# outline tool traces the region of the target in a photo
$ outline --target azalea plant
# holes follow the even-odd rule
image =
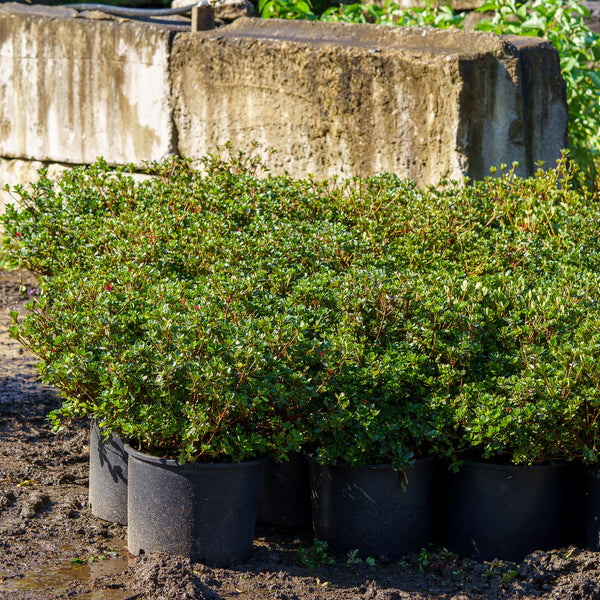
[[[74,418],[93,417],[106,430],[126,436],[140,449],[186,461],[236,461],[309,447],[320,462],[359,464],[388,463],[403,471],[419,456],[436,451],[456,465],[465,457],[506,462],[529,463],[576,457],[595,463],[600,445],[600,306],[598,205],[575,189],[576,170],[565,161],[524,181],[509,168],[465,189],[452,184],[423,190],[392,175],[332,182],[268,176],[253,157],[226,152],[206,157],[203,172],[195,171],[181,158],[150,166],[147,181],[135,182],[126,169],[114,171],[103,162],[66,173],[56,184],[43,176],[29,193],[19,188],[22,207],[9,206],[2,219],[6,260],[40,274],[41,292],[23,321],[15,313],[11,334],[39,357],[42,377],[62,391],[64,403],[52,416],[57,428]]]

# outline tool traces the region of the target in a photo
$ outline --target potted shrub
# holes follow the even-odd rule
[[[138,270],[130,278],[113,270],[109,283],[106,269],[87,270],[85,279],[76,280],[70,271],[53,277],[44,287],[44,299],[20,328],[19,334],[44,359],[43,376],[61,388],[66,400],[54,416],[58,419],[92,416],[100,426],[129,440],[129,547],[131,551],[161,549],[188,554],[215,564],[238,560],[250,549],[257,506],[261,464],[254,459],[270,454],[282,454],[297,441],[298,433],[293,423],[311,386],[302,376],[302,366],[311,349],[296,341],[297,331],[294,322],[285,323],[282,315],[275,334],[272,320],[255,315],[244,306],[242,290],[237,298],[232,288],[228,310],[223,309],[220,295],[214,294],[214,282],[194,285],[168,278],[146,277]],[[230,535],[243,548],[229,551],[221,534],[218,545],[205,546],[193,536],[193,542],[181,533],[185,530],[195,537],[200,525],[172,525],[173,540],[152,544],[151,537],[168,531],[164,518],[155,517],[159,509],[176,520],[182,512],[147,505],[159,501],[158,480],[152,479],[156,489],[150,494],[146,486],[152,478],[144,472],[141,480],[137,472],[150,466],[185,482],[204,469],[204,463],[219,463],[211,469],[223,477],[224,463],[235,463],[237,471],[248,460],[254,483],[244,483],[236,497],[231,487],[222,488],[215,507],[250,505],[245,533],[238,528]],[[191,486],[187,492],[197,494],[211,487]],[[171,481],[160,488],[169,496],[175,484]],[[191,507],[200,500],[194,496],[180,502]],[[209,520],[225,525],[228,519],[214,519],[214,513]],[[149,528],[149,517],[157,530]]]
[[[597,449],[596,311],[597,307],[597,209],[570,187],[571,174],[565,167],[522,181],[507,173],[461,190],[452,185],[423,191],[390,175],[338,184],[254,176],[258,165],[250,159],[207,157],[205,174],[194,173],[184,160],[153,166],[153,179],[137,184],[123,173],[111,173],[104,163],[69,173],[55,186],[43,178],[30,195],[22,191],[24,207],[20,213],[10,207],[4,219],[8,257],[42,275],[42,294],[25,323],[15,325],[13,332],[40,357],[43,376],[62,390],[66,400],[56,420],[92,416],[105,431],[126,436],[133,451],[158,460],[194,465],[250,462],[264,454],[284,455],[310,441],[314,455],[313,483],[330,480],[316,469],[383,472],[382,464],[390,465],[396,482],[383,485],[406,496],[415,483],[417,459],[433,450],[449,457],[454,467],[467,459],[494,465],[546,463],[575,456],[594,463]],[[378,549],[383,558],[405,550]],[[431,464],[422,481],[431,482]]]
[[[12,333],[40,357],[44,379],[60,388],[66,400],[54,415],[55,423],[84,416],[93,417],[101,429],[121,436],[129,442],[129,546],[131,551],[166,549],[219,565],[240,560],[251,548],[261,470],[260,458],[268,454],[283,456],[289,449],[298,449],[303,439],[301,416],[318,374],[317,356],[309,330],[318,327],[319,313],[300,299],[310,297],[298,272],[310,274],[312,259],[293,238],[299,227],[273,210],[271,216],[247,205],[252,202],[252,189],[232,203],[229,193],[244,177],[217,165],[212,181],[193,174],[183,163],[166,176],[137,187],[131,180],[109,174],[105,165],[90,173],[80,171],[65,178],[60,192],[44,181],[28,199],[29,211],[11,216],[12,244],[28,254],[28,262],[44,274],[41,297],[23,323],[14,325]],[[237,487],[222,481],[228,463],[247,472]],[[161,504],[177,488],[188,494],[173,511]],[[193,479],[205,477],[206,470],[222,482],[207,487],[190,484]],[[75,238],[73,227],[86,222],[84,241],[72,246],[64,239]],[[147,484],[162,478],[149,475],[149,469],[165,478],[161,491],[148,492]],[[222,528],[219,533],[198,523],[201,516]],[[242,526],[232,514],[249,503]],[[210,507],[202,493],[212,490],[219,494]],[[280,203],[277,199],[257,198],[255,204]],[[280,253],[273,256],[270,243],[279,245]],[[40,205],[46,205],[54,215],[41,212]],[[57,270],[47,255],[56,254]],[[302,289],[294,296],[296,277]]]
[[[461,286],[465,295],[463,331],[468,335],[475,358],[466,360],[457,353],[441,355],[437,361],[446,369],[452,385],[449,393],[439,393],[434,402],[447,418],[446,438],[459,473],[450,476],[445,499],[446,544],[454,550],[466,551],[482,559],[502,558],[519,561],[531,550],[557,547],[573,540],[580,526],[569,516],[580,513],[578,505],[573,509],[576,479],[568,461],[578,459],[595,460],[598,412],[595,334],[597,319],[597,237],[589,231],[590,205],[565,185],[560,186],[551,176],[541,174],[532,182],[517,181],[510,191],[495,182],[488,182],[499,201],[492,219],[500,221],[505,232],[495,238],[485,270],[465,277]],[[441,329],[449,329],[450,323],[442,321]]]
[[[427,436],[421,427],[431,419],[419,405],[424,399],[400,397],[386,398],[381,391],[372,390],[370,395],[347,383],[348,397],[344,391],[333,397],[321,415],[323,425],[317,428],[319,434],[315,455],[310,462],[314,530],[317,537],[326,541],[333,551],[343,555],[356,549],[362,557],[375,557],[382,561],[393,561],[408,553],[417,551],[436,539],[436,463],[433,456],[427,456]],[[354,442],[362,455],[349,449]],[[381,446],[389,446],[388,452]]]
[[[338,296],[338,321],[323,343],[321,360],[331,375],[320,390],[319,403],[314,412],[312,458],[310,464],[315,536],[326,541],[333,551],[342,554],[357,550],[362,557],[372,556],[384,561],[392,561],[407,553],[417,551],[435,539],[436,462],[428,453],[437,436],[436,416],[429,406],[431,382],[437,371],[428,356],[412,347],[408,325],[418,315],[420,289],[413,276],[411,285],[405,272],[387,273],[380,269],[356,269],[335,286]]]

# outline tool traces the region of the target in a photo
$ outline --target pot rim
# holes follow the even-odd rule
[[[162,458],[147,454],[134,449],[128,443],[124,443],[124,447],[129,456],[144,462],[162,466],[175,467],[186,469],[214,469],[212,470],[239,468],[245,468],[261,464],[265,459],[262,457],[248,461],[234,462],[211,463],[197,462],[187,462],[182,465],[175,460]]]
[[[538,470],[547,470],[563,468],[573,463],[572,461],[564,460],[551,463],[526,465],[527,464],[499,464],[482,460],[463,460],[459,472],[466,466],[474,467],[482,469],[499,470],[525,471]]]
[[[432,454],[428,455],[422,456],[415,458],[415,464],[412,466],[404,470],[397,470],[392,467],[391,463],[375,464],[369,464],[357,466],[353,466],[343,462],[332,464],[322,464],[318,463],[313,455],[308,456],[309,460],[315,465],[322,468],[333,468],[359,471],[357,470],[386,471],[394,471],[398,473],[404,473],[412,471],[420,462],[421,464],[437,460],[436,456]]]

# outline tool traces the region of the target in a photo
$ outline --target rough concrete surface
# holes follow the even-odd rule
[[[257,140],[272,171],[300,177],[360,176],[388,170],[423,185],[444,179],[485,178],[491,166],[519,161],[521,175],[529,174],[538,159],[552,165],[565,143],[567,118],[565,91],[555,50],[546,42],[530,38],[525,42],[487,34],[427,29],[241,18],[211,31],[192,33],[177,27],[96,15],[92,20],[69,8],[0,4],[0,158],[86,165],[102,155],[112,165],[157,160],[172,151],[197,159],[230,140],[237,149],[246,150]]]
[[[120,21],[75,18],[75,11],[53,7],[29,7],[9,3],[0,5],[0,157],[71,163],[90,163],[102,154],[109,162],[124,163],[158,159],[173,149],[173,126],[170,106],[169,59],[170,31],[166,28]]]
[[[535,171],[537,162],[541,161],[546,165],[553,166],[557,157],[557,148],[565,148],[568,144],[567,134],[568,114],[566,103],[566,85],[560,71],[559,57],[551,43],[530,37],[508,36],[506,38],[518,51],[520,58],[526,139],[527,163],[529,173]]]
[[[423,184],[436,183],[442,178],[485,177],[491,166],[519,161],[522,175],[528,174],[528,164],[541,158],[549,162],[559,157],[566,131],[566,105],[562,83],[548,99],[546,81],[561,82],[556,51],[538,39],[520,47],[496,35],[441,30],[392,28],[383,26],[239,19],[226,28],[199,34],[178,34],[174,41],[172,61],[175,112],[180,154],[196,157],[229,140],[236,146],[245,146],[255,139],[266,149],[275,147],[279,154],[269,160],[276,173],[286,170],[295,175],[313,174],[318,177],[365,175],[388,170]],[[535,101],[524,104],[522,62],[534,52],[536,64],[548,69],[526,80],[535,87],[528,92]],[[535,145],[530,146],[533,125],[536,129]]]

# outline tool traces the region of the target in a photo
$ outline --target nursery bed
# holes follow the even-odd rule
[[[34,359],[19,350],[19,345],[7,336],[8,309],[22,309],[25,299],[18,288],[35,295],[35,278],[0,271],[0,599],[76,598],[81,599],[234,599],[325,600],[474,599],[545,598],[600,599],[600,554],[573,547],[531,554],[521,563],[477,563],[431,547],[391,565],[347,564],[342,557],[333,565],[323,566],[319,553],[309,554],[312,538],[310,532],[259,529],[249,563],[226,569],[210,568],[181,559],[162,556],[130,557],[125,548],[126,528],[94,519],[87,507],[88,424],[84,422],[64,433],[54,435],[44,417],[58,402],[55,392],[36,381]]]

